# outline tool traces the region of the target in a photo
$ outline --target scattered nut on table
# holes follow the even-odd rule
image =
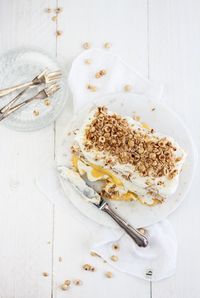
[[[56,32],[56,36],[60,36],[64,33],[60,30],[57,30]]]
[[[54,22],[57,20],[57,16],[52,16],[51,20]]]
[[[115,243],[112,245],[112,249],[115,250],[119,250],[120,248],[119,244]]]
[[[74,279],[76,280],[73,280],[73,284],[77,286],[79,286],[83,284],[82,280],[78,279]]]
[[[127,85],[124,86],[124,91],[129,92],[132,90],[132,85],[127,84]]]
[[[65,284],[62,284],[61,287],[62,290],[64,291],[68,290],[70,286]]]
[[[84,42],[86,43],[82,43],[84,44],[82,45],[84,49],[88,49],[91,48],[91,44],[88,42]]]
[[[63,284],[67,285],[67,286],[71,285],[71,281],[69,280],[65,280]]]
[[[87,84],[86,88],[92,92],[96,92],[97,91],[97,87],[93,85],[89,84]]]
[[[51,8],[47,8],[45,11],[48,13],[51,13],[52,11],[52,9]]]
[[[109,271],[107,271],[106,273],[105,271],[105,276],[108,278],[112,278],[113,277],[113,273]]]
[[[34,116],[39,116],[40,112],[39,114],[39,110],[34,110],[33,112]]]
[[[58,14],[62,12],[63,12],[63,8],[61,7],[57,7],[55,10],[56,13]]]
[[[108,42],[107,41],[104,45],[104,48],[108,49],[111,48],[111,44]]]
[[[42,273],[44,277],[50,276],[49,275],[49,273],[48,272],[44,272]]]
[[[118,261],[119,258],[117,257],[119,256],[113,255],[111,256],[111,260],[115,262]]]
[[[86,271],[89,271],[94,272],[96,270],[95,267],[89,264],[85,264],[81,267]]]

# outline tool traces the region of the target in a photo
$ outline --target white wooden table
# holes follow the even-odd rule
[[[197,175],[190,193],[182,205],[170,218],[176,230],[179,247],[177,271],[174,277],[153,284],[115,271],[114,279],[106,279],[103,274],[106,267],[100,260],[94,261],[99,270],[93,275],[80,271],[81,265],[89,260],[87,241],[89,235],[87,230],[79,221],[75,210],[64,203],[55,205],[47,200],[35,187],[34,178],[44,165],[54,161],[56,148],[62,127],[68,122],[69,115],[66,109],[56,123],[42,130],[31,133],[21,133],[12,131],[0,125],[0,241],[0,298],[42,298],[59,297],[84,298],[88,297],[142,298],[146,297],[161,298],[198,298],[200,294],[199,274],[200,270],[200,243],[199,234],[200,218],[199,213],[200,203],[198,190],[199,175]],[[101,47],[106,40],[112,43],[112,51],[117,53],[146,76],[156,81],[165,83],[166,89],[167,103],[182,117],[189,128],[199,149],[200,147],[200,37],[200,2],[195,0],[31,0],[0,0],[0,54],[11,48],[22,47],[40,47],[57,57],[59,61],[67,66],[82,49],[81,44],[86,40],[96,47]],[[63,279],[80,278],[84,281],[83,287],[73,287],[67,292],[60,291],[59,286]],[[44,11],[48,8],[62,7],[63,11],[55,23],[50,19],[53,15]],[[55,34],[56,30],[60,30],[64,33],[57,38]],[[45,271],[50,274],[47,278],[41,274]],[[61,263],[58,259],[59,255],[64,259]]]

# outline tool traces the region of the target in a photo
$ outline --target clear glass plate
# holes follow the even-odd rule
[[[43,70],[47,69],[50,71],[61,69],[60,65],[51,57],[47,54],[41,51],[28,49],[24,49],[20,50],[12,50],[0,57],[0,89],[2,89],[22,83],[30,81]],[[56,119],[64,108],[68,96],[65,75],[59,82],[61,89],[50,98],[50,106],[45,105],[44,100],[36,100],[14,113],[2,121],[1,124],[13,129],[20,131],[30,131],[37,130],[49,125],[51,123]],[[19,91],[10,94],[4,97],[0,98],[0,109],[20,92]],[[26,98],[28,98],[37,93],[44,86],[40,86],[35,88],[31,88],[21,99],[22,102]],[[34,113],[35,110],[40,112],[37,117]]]

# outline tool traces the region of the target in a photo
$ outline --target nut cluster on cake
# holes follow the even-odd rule
[[[87,151],[93,150],[97,150],[101,152],[109,153],[116,161],[122,164],[129,164],[133,165],[140,175],[144,177],[148,176],[157,177],[165,176],[172,180],[177,174],[176,163],[180,161],[180,158],[176,158],[174,152],[176,149],[168,139],[164,138],[160,139],[151,132],[146,133],[144,130],[138,128],[134,128],[134,125],[130,125],[126,119],[119,115],[107,113],[107,108],[103,107],[98,107],[98,109],[93,120],[88,126],[85,133],[85,141],[84,146]]]

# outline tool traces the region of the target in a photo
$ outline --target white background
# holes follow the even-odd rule
[[[78,218],[78,213],[66,202],[53,204],[36,189],[34,180],[36,175],[43,169],[45,164],[54,162],[56,146],[63,127],[70,118],[66,108],[58,121],[47,128],[33,133],[24,133],[14,132],[0,125],[0,298],[42,298],[59,297],[84,298],[89,297],[142,298],[146,297],[161,298],[198,298],[200,294],[199,274],[200,270],[200,244],[199,229],[200,223],[199,174],[199,166],[191,191],[179,209],[170,217],[177,234],[179,249],[176,275],[171,278],[153,284],[115,271],[113,279],[105,279],[104,272],[109,267],[100,260],[89,258],[88,247],[89,232]],[[154,80],[165,84],[166,101],[182,118],[189,128],[198,148],[200,147],[200,2],[196,0],[189,1],[183,0],[0,0],[0,54],[15,47],[40,47],[54,56],[67,67],[74,57],[82,50],[81,44],[88,40],[93,46],[102,48],[104,42],[108,41],[112,43],[112,51],[122,56],[125,61],[134,66],[144,75]],[[73,287],[67,292],[60,291],[59,286],[63,279],[80,278],[85,282],[82,287]],[[56,22],[51,21],[52,14],[44,13],[47,7],[62,7],[63,11]],[[96,273],[82,272],[80,268],[84,262],[93,262],[98,269]],[[62,36],[56,38],[55,29],[63,31]],[[41,276],[44,271],[49,273],[48,277]],[[60,255],[63,259],[62,263],[58,261]]]

